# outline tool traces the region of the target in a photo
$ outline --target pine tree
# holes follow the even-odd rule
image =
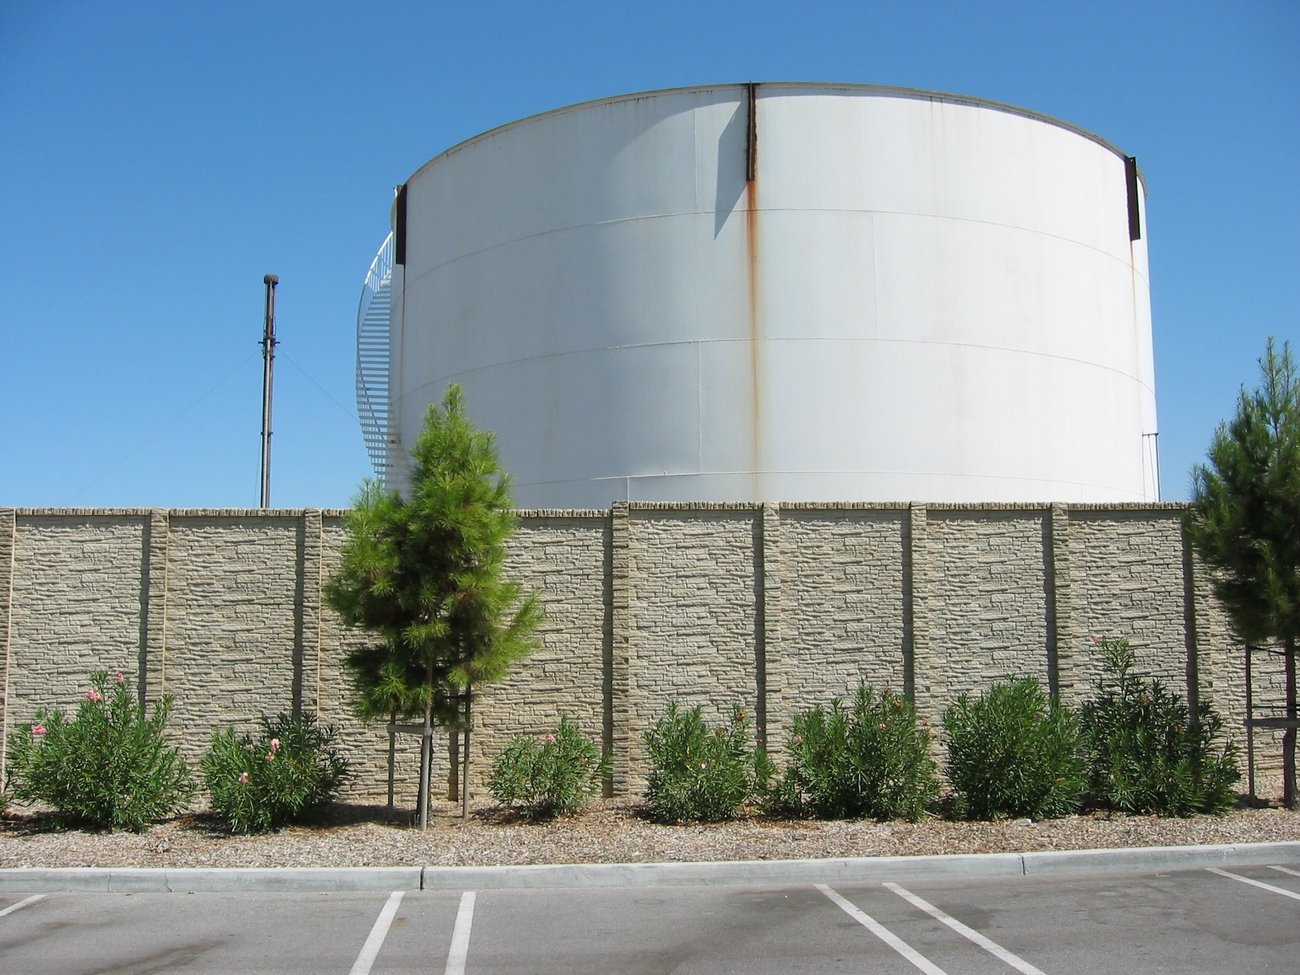
[[[412,451],[413,469],[409,494],[404,498],[371,482],[364,486],[346,520],[348,534],[339,568],[326,587],[327,600],[348,625],[371,631],[378,640],[353,650],[346,659],[357,695],[355,709],[364,717],[424,717],[424,734],[421,751],[420,822],[428,822],[430,735],[436,723],[463,732],[466,757],[461,792],[464,815],[468,813],[469,736],[474,688],[503,678],[535,645],[535,631],[542,617],[538,595],[505,578],[506,544],[516,525],[507,476],[500,465],[491,433],[476,429],[464,414],[462,391],[452,384],[441,407],[430,406],[423,431]]]
[[[1248,647],[1271,643],[1280,644],[1285,660],[1286,717],[1294,723],[1297,714],[1296,657],[1300,634],[1300,386],[1289,344],[1284,342],[1279,355],[1271,338],[1261,362],[1262,384],[1252,392],[1242,388],[1235,417],[1218,428],[1208,451],[1208,464],[1194,468],[1193,499],[1187,520],[1188,533],[1196,550],[1212,570],[1214,588],[1231,618],[1236,632]],[[1283,735],[1284,804],[1297,809],[1295,758],[1296,727],[1290,726]]]

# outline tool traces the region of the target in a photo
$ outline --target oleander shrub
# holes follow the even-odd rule
[[[91,673],[90,684],[71,719],[58,710],[41,709],[34,723],[22,725],[8,737],[7,785],[14,802],[48,805],[65,824],[113,830],[137,831],[182,809],[194,794],[194,781],[177,748],[167,741],[166,728],[172,710],[171,696],[164,696],[148,710],[140,703],[129,678],[121,671]]]
[[[748,720],[743,709],[735,706],[727,724],[711,728],[704,720],[699,706],[684,711],[672,700],[666,712],[644,736],[651,768],[645,795],[648,817],[661,822],[715,821],[733,818],[746,804],[758,798],[771,769],[765,753],[751,743]]]
[[[819,705],[795,716],[787,744],[789,761],[777,786],[768,794],[767,811],[777,814],[806,815],[829,819],[862,818],[919,820],[936,800],[939,788],[937,766],[930,753],[931,731],[919,721],[912,703],[887,688],[878,695],[861,682],[850,705],[834,698],[828,708]]]
[[[554,732],[538,737],[517,735],[494,761],[488,787],[494,799],[500,804],[519,807],[526,818],[539,821],[577,812],[599,791],[610,767],[609,755],[605,754],[565,716]]]
[[[1223,734],[1223,719],[1204,701],[1193,711],[1179,695],[1171,693],[1160,681],[1134,674],[1135,654],[1127,639],[1096,639],[1104,660],[1096,696],[1084,705],[1080,713],[1081,739],[1088,767],[1088,793],[1091,803],[1126,812],[1148,812],[1171,816],[1187,816],[1197,813],[1222,813],[1234,804],[1239,776],[1235,747]]]
[[[1080,751],[1078,721],[1073,714],[1048,697],[1036,679],[1018,678],[999,683],[977,699],[963,694],[944,712],[943,721],[948,753],[947,776],[954,790],[953,811],[959,818],[986,819],[1009,817],[1051,818],[1076,812],[1082,801],[1085,784],[1085,766]]]
[[[318,820],[331,806],[348,774],[347,763],[334,746],[336,731],[332,726],[320,727],[314,714],[304,713],[297,716],[282,713],[271,719],[262,717],[260,734],[237,736],[231,728],[215,733],[201,766],[212,809],[234,833],[264,832],[288,825]]]

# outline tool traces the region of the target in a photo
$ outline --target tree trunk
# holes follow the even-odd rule
[[[460,795],[459,788],[460,756],[460,731],[453,726],[448,733],[448,753],[449,763],[447,781],[447,800],[454,802],[458,800]]]
[[[461,794],[462,808],[462,819],[466,821],[469,817],[469,792],[470,752],[471,702],[471,690],[467,687],[465,693],[463,771]]]
[[[1252,661],[1254,650],[1254,646],[1248,643],[1245,646],[1245,673],[1246,681],[1245,686],[1246,706],[1245,710],[1246,724],[1248,792],[1252,803],[1258,803],[1256,788],[1255,763],[1254,717]]]
[[[1288,637],[1285,642],[1286,718],[1293,723],[1285,730],[1283,737],[1283,803],[1286,808],[1294,810],[1300,807],[1296,790],[1296,742],[1297,730],[1294,724],[1297,716],[1296,659],[1297,644],[1294,637]]]
[[[431,724],[431,714],[427,708],[422,728],[420,754],[420,775],[417,801],[419,810],[418,815],[419,826],[422,831],[427,828],[428,810],[429,805],[428,801],[430,766]]]
[[[428,697],[426,703],[420,750],[420,782],[418,799],[419,805],[419,825],[421,830],[427,829],[428,812],[430,803],[430,784],[432,741],[433,681],[433,664],[431,659],[427,665]]]
[[[394,811],[395,779],[395,745],[396,733],[395,726],[397,714],[393,712],[390,716],[390,720],[388,729],[389,737],[387,780],[387,812],[389,820],[393,819]]]

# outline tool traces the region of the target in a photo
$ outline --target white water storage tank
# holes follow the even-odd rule
[[[699,87],[617,97],[556,110],[489,131],[433,158],[401,187],[393,212],[392,264],[378,257],[363,303],[358,375],[364,425],[382,476],[401,487],[405,453],[450,382],[462,385],[471,419],[494,432],[521,507],[602,507],[617,499],[715,501],[1148,501],[1156,498],[1155,411],[1144,196],[1136,162],[1093,134],[1030,111],[955,95],[865,86],[773,83]]]

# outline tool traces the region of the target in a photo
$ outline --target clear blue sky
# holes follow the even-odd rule
[[[0,506],[251,507],[258,505],[263,274],[279,274],[272,498],[274,506],[345,506],[369,470],[355,413],[353,345],[358,288],[386,232],[392,189],[442,149],[499,124],[582,100],[663,87],[739,81],[835,81],[938,89],[1017,104],[1090,129],[1137,158],[1147,180],[1156,372],[1164,498],[1180,499],[1217,423],[1231,412],[1241,383],[1253,384],[1268,334],[1300,344],[1300,2],[1055,2],[579,3],[95,2],[8,0],[0,6],[0,363]]]

